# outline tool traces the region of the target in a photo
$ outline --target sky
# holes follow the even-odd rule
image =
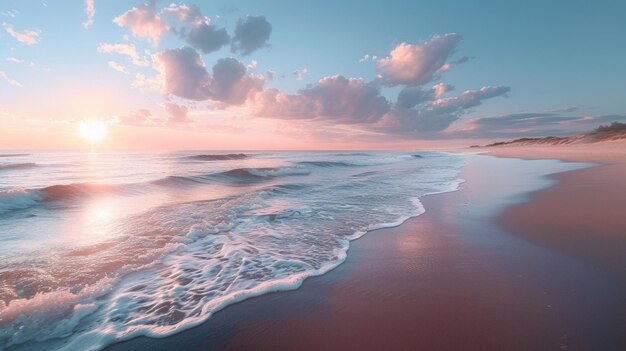
[[[0,10],[0,149],[93,149],[95,142],[80,137],[81,125],[97,121],[107,133],[95,146],[103,150],[400,149],[530,136],[565,135],[586,131],[613,121],[626,122],[626,39],[626,1],[367,1],[228,1],[150,2],[88,0],[46,1],[2,0]]]

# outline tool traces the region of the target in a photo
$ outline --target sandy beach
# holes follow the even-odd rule
[[[604,143],[566,146],[498,148],[488,152],[494,155],[535,159],[557,158],[563,160],[597,162],[599,166],[577,171],[558,174],[551,177],[558,181],[558,185],[532,195],[531,201],[517,205],[510,209],[499,218],[499,222],[509,231],[539,244],[563,251],[594,262],[617,274],[622,281],[626,280],[626,219],[623,212],[626,208],[626,141]]]
[[[199,326],[164,339],[140,338],[114,345],[109,350],[219,350],[317,350],[322,349],[477,350],[621,350],[626,346],[623,260],[624,220],[617,214],[624,208],[623,155],[618,148],[613,157],[590,157],[588,152],[578,152],[573,147],[568,154],[535,147],[531,152],[509,148],[489,152],[500,156],[534,158],[560,158],[572,161],[611,162],[607,165],[585,168],[549,176],[574,167],[570,164],[553,161],[533,161],[487,156],[470,156],[461,176],[466,181],[460,191],[422,198],[427,212],[395,228],[374,231],[353,243],[346,262],[328,274],[306,280],[298,290],[269,294],[227,307]]]

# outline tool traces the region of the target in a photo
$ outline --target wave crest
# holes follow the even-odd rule
[[[249,158],[249,155],[241,153],[236,154],[202,154],[184,157],[184,159],[190,160],[201,161],[215,161],[236,160],[240,160]]]

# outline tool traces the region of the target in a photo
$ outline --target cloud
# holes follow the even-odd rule
[[[397,103],[392,110],[383,117],[376,125],[375,129],[395,134],[403,134],[416,136],[423,133],[434,132],[439,132],[449,127],[452,123],[456,121],[470,108],[480,105],[482,101],[488,99],[506,94],[511,88],[497,85],[497,87],[483,87],[478,90],[468,90],[455,97],[430,99],[429,97],[421,99],[426,102],[407,108],[407,104]],[[436,90],[433,86],[432,92]]]
[[[267,80],[270,81],[274,80],[276,75],[276,71],[272,70],[268,70],[267,73]]]
[[[193,25],[198,25],[207,22],[208,19],[203,15],[198,7],[194,5],[189,6],[184,4],[179,5],[171,4],[162,10],[162,13],[175,20]]]
[[[203,61],[194,49],[189,47],[166,50],[155,56],[155,69],[160,72],[164,87],[164,92],[183,98],[197,101],[212,100],[230,105],[239,105],[245,102],[249,95],[261,89],[265,81],[263,75],[251,75],[247,74],[246,66],[241,62],[233,58],[219,59],[212,69],[212,76],[207,70]]]
[[[160,81],[160,77],[147,77],[143,72],[139,72],[135,74],[135,78],[132,83],[132,87],[141,89],[149,91],[153,91],[157,92],[161,90],[162,82]]]
[[[541,112],[525,112],[501,115],[493,117],[475,118],[468,121],[464,129],[455,132],[454,136],[467,137],[532,137],[552,135],[559,136],[588,131],[596,127],[601,124],[608,123],[615,121],[626,121],[626,116],[622,115],[566,115],[574,110],[560,108]]]
[[[121,73],[128,74],[128,72],[125,67],[121,64],[114,61],[108,61],[108,66],[113,69]]]
[[[350,124],[373,123],[380,119],[390,109],[390,103],[381,94],[376,86],[365,83],[362,78],[346,78],[342,76],[332,76],[321,79],[316,86],[301,90],[295,95],[284,94],[276,89],[268,89],[256,95],[255,104],[255,114],[259,116],[282,118],[331,120],[338,124]]]
[[[85,12],[87,16],[86,20],[83,24],[84,28],[87,29],[94,23],[94,17],[96,12],[94,2],[94,0],[86,0],[85,3]]]
[[[19,59],[14,57],[11,57],[7,58],[7,61],[19,64],[22,63],[22,60]]]
[[[123,116],[117,117],[118,123],[119,124],[133,126],[142,126],[151,125],[152,119],[151,120],[152,114],[149,110],[145,109],[140,109],[127,116]]]
[[[362,63],[368,61],[376,61],[378,58],[378,56],[374,55],[365,54],[365,55],[357,61],[360,63]]]
[[[160,41],[161,36],[169,32],[169,28],[161,19],[155,11],[155,5],[153,1],[152,3],[142,5],[138,7],[134,7],[114,19],[113,22],[121,26],[125,26],[129,27],[134,36],[149,38],[154,46],[158,46]]]
[[[15,80],[10,78],[4,71],[0,71],[0,78],[4,79],[6,81],[10,84],[16,87],[23,87],[21,83]]]
[[[230,37],[224,28],[218,28],[211,23],[209,18],[203,15],[198,7],[194,5],[190,6],[182,4],[182,5],[171,4],[167,8],[163,9],[163,13],[174,20],[187,24],[191,27],[179,31],[179,34],[186,39],[187,43],[206,54],[217,51],[230,42]]]
[[[573,112],[579,109],[575,106],[562,106],[562,107],[551,109],[546,110],[545,112],[550,113],[566,113]]]
[[[203,23],[192,27],[187,34],[187,42],[194,47],[206,54],[217,51],[230,42],[230,37],[224,28],[218,28],[215,26],[208,23]]]
[[[399,108],[406,108],[404,109],[412,108],[421,103],[434,100],[441,97],[446,93],[452,91],[454,87],[445,83],[440,83],[425,91],[420,86],[406,86],[399,92],[396,104]]]
[[[110,54],[115,53],[128,56],[133,64],[139,66],[146,66],[150,63],[144,58],[139,56],[135,46],[132,44],[115,44],[103,43],[98,46],[98,52]]]
[[[190,47],[182,47],[184,48],[166,50],[156,55],[154,61],[155,70],[159,71],[164,85],[164,92],[183,98],[187,99],[200,101],[208,99],[210,95],[210,87],[212,83],[212,79],[210,75],[207,71],[203,61],[194,49]]]
[[[248,16],[244,19],[239,19],[236,25],[235,31],[235,35],[232,40],[231,49],[234,53],[239,53],[243,55],[248,55],[261,48],[266,47],[272,30],[271,24],[266,20],[265,16]]]
[[[24,43],[28,45],[33,45],[39,42],[40,38],[39,36],[40,30],[34,29],[36,30],[26,30],[20,33],[14,30],[13,26],[5,22],[3,25],[8,34],[10,35],[20,42]]]
[[[161,105],[169,114],[168,119],[168,124],[173,125],[177,125],[192,122],[192,120],[187,116],[188,110],[187,106],[183,106],[172,103],[167,102]]]
[[[389,86],[404,85],[422,85],[430,82],[436,79],[438,74],[449,69],[446,62],[456,48],[460,40],[460,36],[454,33],[433,36],[430,40],[418,45],[403,43],[398,45],[390,52],[390,56],[379,60],[377,65],[382,73],[382,81]]]
[[[213,83],[211,87],[211,99],[223,102],[230,104],[239,105],[246,101],[250,93],[260,91],[265,81],[264,76],[246,75],[247,70],[243,63],[233,58],[218,59],[218,61],[213,68]]]
[[[302,68],[304,69],[300,69],[293,72],[294,75],[296,80],[301,80],[305,77],[304,76],[308,74],[308,69],[306,68]]]
[[[7,17],[14,18],[19,14],[19,11],[15,10],[6,10],[8,11],[0,12],[0,14]]]
[[[438,98],[454,89],[454,87],[448,84],[444,83],[439,83],[432,87],[433,94],[435,98]]]

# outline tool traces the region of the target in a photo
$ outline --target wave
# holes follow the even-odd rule
[[[306,175],[310,174],[310,170],[308,168],[300,166],[295,166],[289,167],[275,167],[253,168],[240,168],[234,169],[217,174],[216,176],[227,177],[235,181],[241,181],[245,182],[262,180],[268,178],[287,176],[293,176]]]
[[[240,160],[249,158],[251,156],[241,153],[236,154],[202,154],[184,157],[184,159],[190,160],[203,161],[215,161],[236,160]]]
[[[146,189],[143,187],[149,184],[160,186],[175,187],[181,187],[220,182],[224,182],[232,184],[252,183],[278,177],[309,175],[311,170],[302,166],[287,167],[247,168],[239,168],[217,173],[189,176],[171,176],[145,183],[117,184],[79,183],[54,185],[38,189],[16,188],[5,190],[0,190],[0,214],[18,210],[22,210],[47,203],[78,199],[100,194],[108,194],[131,195]]]
[[[249,168],[237,168],[222,172],[199,175],[187,176],[170,176],[150,182],[156,186],[179,187],[192,186],[200,184],[208,184],[217,182],[230,184],[251,183],[257,182],[273,178],[287,176],[297,176],[310,174],[310,169],[300,166],[291,167],[286,167]]]
[[[15,281],[6,292],[0,291],[0,314],[4,313],[6,325],[0,326],[0,344],[8,348],[27,349],[101,349],[112,343],[137,336],[161,337],[173,334],[203,322],[217,311],[233,303],[268,292],[295,289],[308,277],[325,273],[345,260],[350,241],[372,230],[398,225],[408,218],[425,212],[418,198],[431,193],[455,190],[459,186],[458,171],[460,161],[429,159],[425,168],[420,161],[413,164],[424,172],[416,176],[414,167],[381,167],[375,168],[321,169],[311,164],[294,164],[270,168],[235,168],[221,173],[187,176],[171,176],[147,183],[107,186],[78,184],[29,190],[42,198],[47,191],[62,199],[103,192],[125,192],[134,185],[143,185],[147,191],[156,190],[154,184],[181,185],[218,181],[230,184],[275,180],[216,199],[170,203],[121,219],[110,230],[107,241],[89,246],[65,248],[35,256],[18,255],[0,260],[0,282]],[[408,153],[397,157],[370,160],[378,163],[413,159]],[[316,171],[315,177],[297,177]],[[352,176],[363,176],[356,182]]]
[[[109,193],[121,193],[123,185],[100,184],[88,183],[75,183],[77,184],[54,185],[38,189],[15,188],[6,190],[0,190],[0,213],[5,213],[18,210],[22,210],[50,202],[56,202],[84,197],[96,194]]]
[[[22,153],[19,153],[15,154],[0,154],[0,157],[14,157],[27,156],[31,154]]]
[[[371,154],[365,153],[353,152],[355,153],[341,153],[331,154],[334,156],[348,157],[359,156],[372,156]]]
[[[33,163],[3,163],[5,164],[0,164],[0,170],[9,170],[26,169],[33,168],[37,167],[37,164]]]
[[[365,159],[358,159],[347,161],[302,161],[297,163],[300,165],[306,165],[325,168],[340,167],[355,167],[374,166],[383,165],[400,162],[413,160],[417,158],[422,158],[422,155],[400,155],[402,156],[388,157],[384,157]]]
[[[340,161],[300,161],[302,162],[298,162],[298,164],[303,165],[308,165],[312,166],[325,168],[338,167],[346,167],[357,166],[356,164],[348,162]]]

